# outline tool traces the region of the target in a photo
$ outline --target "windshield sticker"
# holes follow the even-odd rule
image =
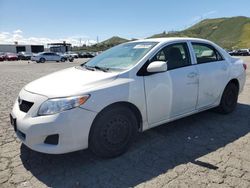
[[[151,47],[153,45],[146,44],[148,45],[141,44],[139,44],[135,46],[134,49],[147,49]]]

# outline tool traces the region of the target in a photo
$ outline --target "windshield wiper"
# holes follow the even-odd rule
[[[96,66],[80,65],[83,67],[89,70],[93,71],[97,70],[101,70],[101,71],[105,72],[109,71],[109,68],[102,67]]]
[[[102,67],[96,66],[92,67],[98,70],[102,70],[101,71],[105,72],[109,71],[109,68]]]
[[[82,66],[88,70],[95,71],[95,68],[90,66],[84,65]]]

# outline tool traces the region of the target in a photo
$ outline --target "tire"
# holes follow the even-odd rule
[[[39,62],[41,63],[45,63],[46,59],[45,61],[45,58],[40,58]]]
[[[61,62],[65,62],[67,60],[65,58],[61,58]]]
[[[136,117],[130,109],[120,106],[114,106],[100,113],[95,120],[91,128],[89,138],[89,147],[92,152],[96,155],[100,157],[109,158],[116,157],[124,153],[129,147],[134,140],[136,136],[137,132],[137,121]]]
[[[218,112],[224,114],[228,114],[232,112],[233,112],[237,105],[238,97],[238,87],[233,83],[229,83],[224,90],[219,107],[217,109]]]

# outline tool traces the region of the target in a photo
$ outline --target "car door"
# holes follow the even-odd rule
[[[197,105],[197,109],[205,108],[211,106],[212,106],[218,102],[226,84],[227,84],[229,72],[228,64],[223,57],[215,47],[209,44],[203,43],[192,43],[193,51],[195,55],[197,63],[196,67],[197,67],[199,74],[199,91]]]
[[[60,55],[56,54],[58,53],[53,53],[54,57],[54,61],[60,61],[61,59]]]
[[[148,121],[150,128],[158,124],[156,123],[162,122],[167,120],[192,111],[195,110],[197,100],[198,88],[198,72],[195,66],[192,66],[190,55],[187,43],[176,43],[167,46],[161,49],[150,61],[165,61],[168,67],[168,71],[160,73],[144,76],[146,98],[147,110]]]
[[[43,58],[46,60],[48,60],[48,55],[47,54],[49,53],[45,52],[47,53],[43,53],[40,55],[40,59]]]
[[[49,52],[45,53],[44,52],[43,56],[46,60],[47,61],[51,61],[52,60],[51,55],[51,53]]]
[[[50,53],[50,61],[57,61],[57,54],[55,53]]]

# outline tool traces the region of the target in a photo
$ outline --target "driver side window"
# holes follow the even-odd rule
[[[177,44],[173,44],[165,47],[158,52],[152,59],[152,61],[164,61],[166,62],[168,66],[168,70],[170,70],[191,65],[191,62],[188,47],[186,43],[179,43]]]

